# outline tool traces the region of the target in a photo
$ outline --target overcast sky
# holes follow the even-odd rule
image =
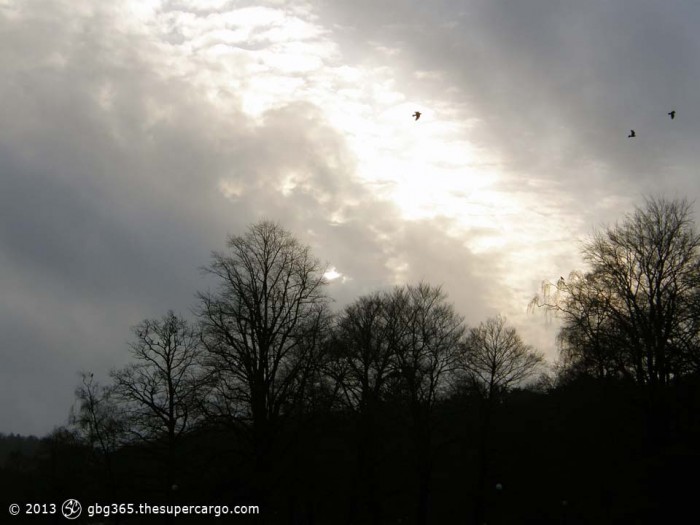
[[[44,434],[67,419],[80,369],[105,379],[110,369],[127,363],[131,326],[172,309],[189,317],[195,293],[210,285],[198,270],[227,239],[263,217],[279,221],[335,271],[328,290],[338,307],[371,290],[422,280],[443,286],[469,326],[502,312],[527,340],[554,359],[556,329],[525,309],[541,283],[582,268],[578,247],[594,228],[622,218],[648,195],[697,199],[700,109],[696,101],[700,80],[700,4],[695,0],[440,0],[267,1],[189,0],[0,0],[0,432]]]

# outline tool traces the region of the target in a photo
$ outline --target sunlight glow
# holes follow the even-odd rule
[[[477,145],[473,138],[483,124],[472,116],[469,105],[448,103],[440,91],[423,100],[412,100],[397,82],[398,74],[390,65],[403,50],[375,45],[377,56],[384,58],[382,65],[368,63],[350,64],[343,62],[342,52],[329,30],[319,24],[309,5],[232,8],[229,2],[214,2],[205,11],[198,2],[182,0],[175,7],[153,1],[133,10],[140,23],[160,33],[159,49],[166,54],[159,60],[165,75],[186,79],[198,88],[223,115],[242,111],[254,125],[264,126],[269,111],[300,103],[311,104],[326,123],[340,135],[354,162],[353,182],[369,188],[375,198],[393,203],[405,221],[446,219],[447,234],[476,254],[498,254],[501,266],[523,269],[504,276],[500,286],[507,285],[519,302],[530,287],[533,269],[540,270],[544,254],[552,260],[571,247],[566,240],[570,225],[560,220],[554,223],[542,202],[555,202],[561,193],[553,187],[542,187],[534,177],[523,183],[503,165],[497,154]],[[289,173],[276,191],[289,198],[300,192],[314,195],[321,203],[330,201],[329,191],[311,182],[317,174]],[[347,202],[324,219],[336,225],[354,219],[352,196],[333,195]],[[439,70],[419,70],[412,73],[417,82],[442,83],[444,93],[454,93],[459,88],[448,85]],[[221,180],[218,190],[230,200],[243,197],[247,188],[238,180]],[[398,283],[410,271],[406,262],[395,257],[386,263]],[[149,103],[147,120],[152,124],[169,117],[168,108]],[[97,96],[104,110],[112,103],[108,85]],[[338,164],[334,150],[328,152],[327,166],[348,169]],[[333,269],[325,275],[329,280],[350,279]],[[423,114],[417,122],[411,117],[415,110]]]
[[[376,196],[394,202],[407,220],[429,219],[438,216],[452,217],[466,227],[474,226],[473,216],[463,215],[465,194],[469,200],[478,199],[478,193],[499,181],[494,168],[497,164],[490,154],[473,146],[464,136],[467,120],[445,108],[424,106],[409,101],[396,85],[390,67],[352,67],[339,62],[340,52],[322,28],[289,12],[267,7],[231,10],[202,18],[181,13],[177,16],[178,32],[188,36],[199,56],[207,57],[225,75],[207,80],[227,84],[236,90],[243,112],[258,120],[269,110],[300,101],[310,101],[321,109],[329,124],[342,135],[357,161],[356,177],[362,182],[378,188]],[[287,196],[300,183],[296,178],[288,176],[280,191]],[[436,77],[439,73],[422,71],[418,77]],[[410,117],[417,109],[423,114],[417,123]]]
[[[337,271],[335,267],[331,267],[329,270],[324,273],[323,277],[328,281],[333,281],[341,277],[342,277],[343,274],[338,272]]]

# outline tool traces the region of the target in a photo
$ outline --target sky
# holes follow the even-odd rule
[[[368,292],[422,280],[442,287],[469,327],[499,313],[505,315],[527,342],[555,360],[556,324],[526,310],[542,283],[584,268],[579,247],[595,229],[619,220],[650,196],[698,198],[697,145],[700,138],[700,107],[696,102],[700,77],[700,4],[692,0],[527,0],[312,0],[308,1],[170,0],[0,0],[0,418],[0,432],[43,435],[67,420],[81,369],[106,380],[109,370],[126,365],[132,326],[170,310],[191,318],[197,291],[216,286],[201,273],[213,250],[224,250],[227,236],[243,234],[249,225],[264,218],[277,221],[313,250],[329,271],[328,291],[337,309]]]

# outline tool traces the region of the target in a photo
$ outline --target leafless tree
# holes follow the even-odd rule
[[[629,350],[631,346],[625,341],[626,335],[621,331],[609,306],[608,295],[595,286],[593,281],[578,273],[572,273],[568,282],[559,288],[568,301],[567,309],[569,314],[557,337],[560,350],[560,375],[574,377],[583,372],[598,378],[621,377],[633,379],[633,371],[626,365],[630,360]]]
[[[484,507],[487,473],[489,468],[490,450],[489,442],[491,429],[491,424],[495,408],[502,395],[510,389],[533,377],[544,361],[543,355],[524,343],[514,327],[507,325],[506,317],[498,316],[489,319],[470,330],[466,339],[460,365],[461,378],[471,390],[477,392],[481,399],[481,413],[478,430],[478,449],[476,475],[477,495],[475,510],[475,521],[480,524],[484,519]]]
[[[209,363],[217,381],[208,406],[211,415],[221,417],[251,436],[258,473],[263,478],[270,466],[270,451],[275,428],[283,414],[291,408],[300,393],[307,386],[321,339],[319,333],[327,322],[324,270],[317,259],[312,256],[309,247],[303,245],[279,224],[263,221],[252,225],[246,234],[228,238],[228,253],[213,252],[212,263],[205,270],[217,278],[220,285],[217,292],[199,293],[203,341],[209,354]]]
[[[76,389],[75,393],[78,404],[72,409],[69,421],[70,426],[75,429],[80,439],[94,450],[105,470],[110,494],[114,497],[116,489],[113,458],[116,451],[123,442],[125,435],[125,418],[119,406],[115,401],[113,389],[102,385],[95,379],[93,373],[80,372],[81,383]]]
[[[690,373],[697,373],[700,353],[698,330],[700,326],[700,236],[695,232],[690,203],[685,200],[648,199],[645,206],[626,216],[623,222],[596,232],[583,248],[583,255],[590,269],[562,288],[556,301],[545,292],[535,297],[531,304],[553,311],[563,318],[563,327],[559,336],[563,352],[570,365],[588,373],[626,377],[641,387],[647,401],[647,419],[650,444],[655,445],[666,439],[669,426],[668,387],[672,381]]]
[[[413,411],[431,411],[441,395],[445,394],[449,386],[449,377],[458,367],[462,338],[465,331],[462,318],[455,311],[452,305],[446,302],[447,297],[440,287],[433,287],[423,282],[418,285],[396,288],[387,300],[387,331],[392,351],[395,355],[396,369],[400,379],[400,388],[406,394]]]
[[[145,320],[133,329],[135,340],[129,344],[133,362],[124,368],[110,373],[114,383],[113,392],[128,417],[130,433],[138,440],[152,445],[163,454],[166,478],[165,485],[168,494],[172,489],[176,474],[176,448],[182,435],[191,430],[200,418],[199,402],[207,382],[201,364],[201,338],[198,330],[184,319],[170,311],[161,319]]]
[[[543,355],[524,343],[514,327],[508,326],[505,317],[499,316],[488,319],[469,331],[461,364],[463,374],[469,385],[486,399],[491,399],[532,377],[544,361]]]
[[[571,361],[601,375],[621,374],[653,389],[667,385],[671,378],[697,369],[699,351],[697,335],[700,322],[700,236],[694,231],[690,204],[684,200],[648,199],[644,208],[638,208],[621,223],[595,233],[583,248],[583,255],[590,268],[587,273],[571,275],[575,278],[559,288],[557,294],[548,293],[552,287],[546,287],[530,304],[544,307],[559,314],[565,322],[560,336],[563,351],[568,353]]]
[[[357,498],[360,493],[366,502],[370,523],[380,523],[381,503],[378,493],[378,471],[382,456],[381,445],[378,435],[383,405],[395,374],[396,360],[388,335],[387,303],[389,295],[377,292],[360,298],[346,307],[336,320],[327,373],[332,377],[340,392],[343,405],[357,415],[357,447],[358,459],[355,480],[350,496],[350,509],[347,520],[354,523],[357,519]]]
[[[386,392],[389,380],[396,364],[387,332],[387,294],[375,293],[360,298],[345,308],[339,317],[335,326],[333,352],[335,369],[334,374],[341,389],[346,406],[363,414],[371,410],[382,398]]]
[[[423,282],[418,285],[396,288],[386,299],[387,336],[394,359],[397,378],[397,391],[407,404],[416,453],[418,481],[417,524],[427,523],[428,518],[434,447],[434,411],[437,401],[448,391],[451,376],[456,369],[465,328],[462,319],[447,301],[447,297],[440,287],[433,287]]]

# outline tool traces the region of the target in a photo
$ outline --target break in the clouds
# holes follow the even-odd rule
[[[157,1],[0,0],[0,272],[1,294],[0,432],[44,433],[67,418],[79,369],[93,370],[100,376],[125,362],[129,327],[172,308],[187,315],[196,291],[211,286],[198,270],[226,240],[263,216],[281,222],[332,268],[329,291],[338,306],[375,289],[423,279],[443,286],[471,325],[500,311],[514,321],[528,341],[553,354],[554,331],[524,311],[542,279],[555,279],[580,265],[576,244],[598,224],[618,219],[646,194],[697,196],[696,148],[700,118],[693,103],[699,74],[696,30],[700,10],[692,2],[610,1],[517,2],[508,0],[340,2]],[[679,112],[672,123],[665,114],[673,108]],[[639,137],[626,139],[633,127]]]

